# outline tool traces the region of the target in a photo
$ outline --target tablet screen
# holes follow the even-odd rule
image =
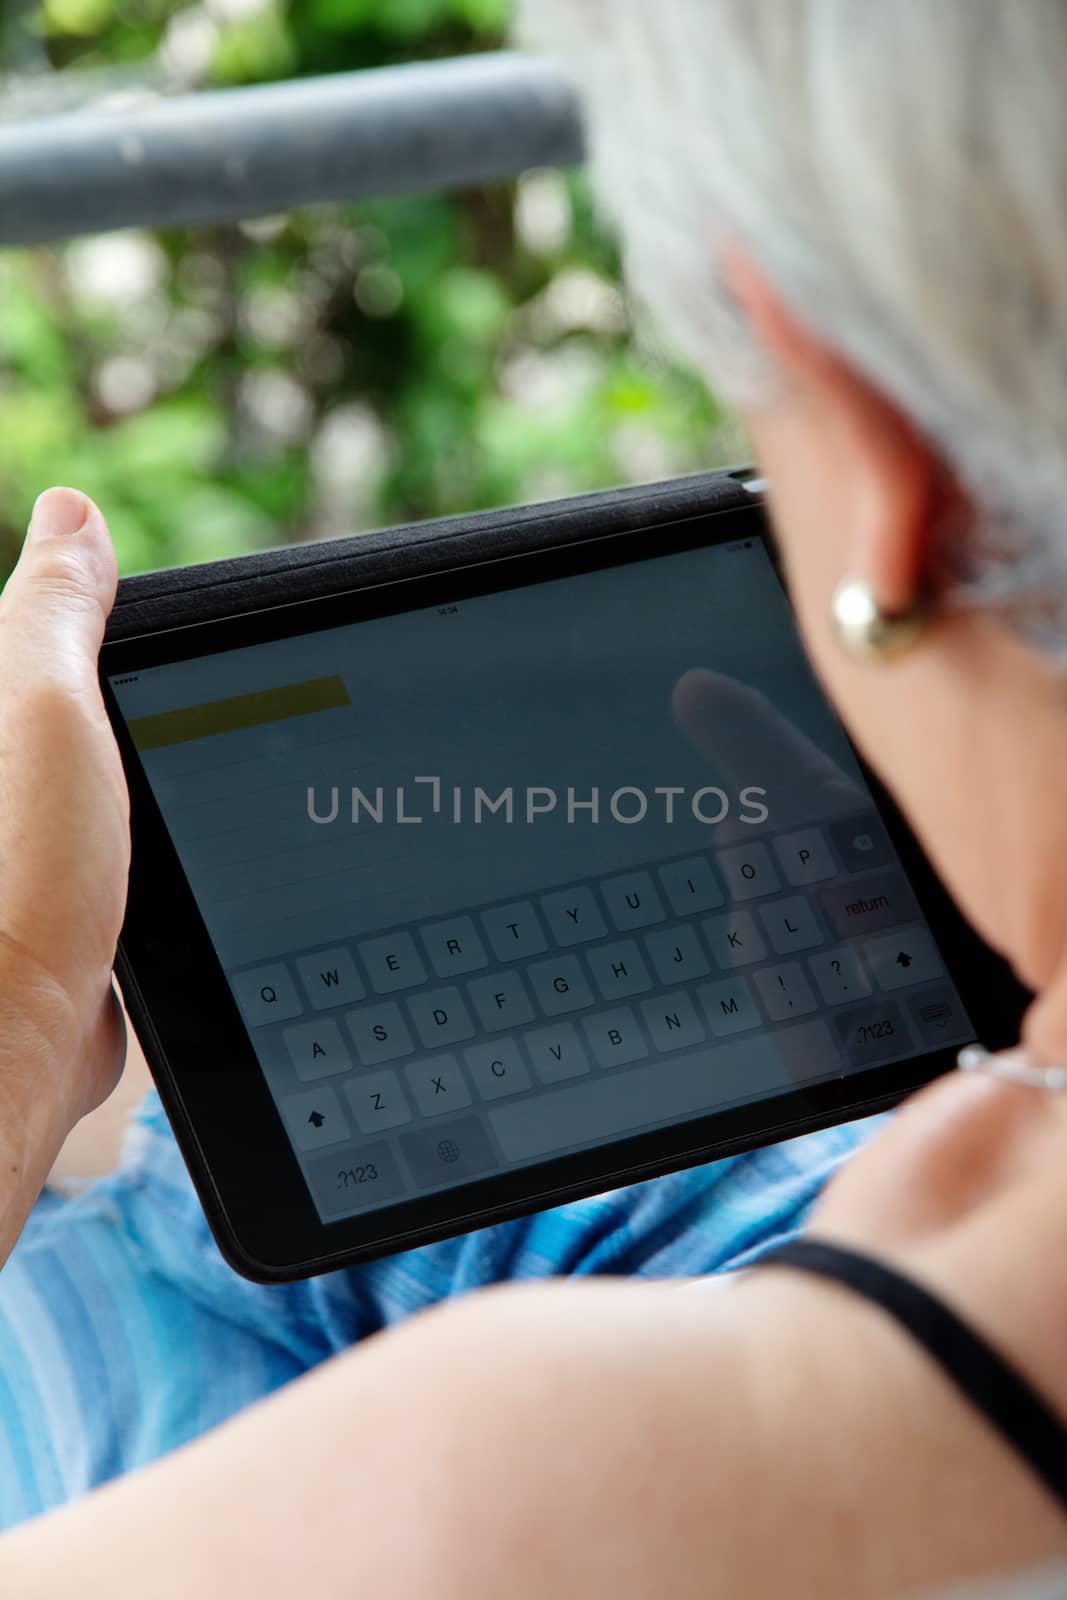
[[[796,635],[789,605],[761,537],[633,561],[169,663],[109,680],[322,1221],[339,1219],[964,1041],[974,1033],[846,737],[813,677]]]

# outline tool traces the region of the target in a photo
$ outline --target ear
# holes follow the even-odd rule
[[[832,471],[837,514],[843,514],[847,540],[841,577],[857,577],[870,584],[880,605],[891,612],[906,609],[929,578],[933,561],[933,531],[958,494],[938,456],[891,401],[795,319],[764,274],[741,248],[727,250],[723,265],[729,284],[755,333],[772,358],[783,383],[789,427],[775,429],[771,489],[774,498],[774,475],[791,471],[790,454],[811,452],[808,462],[796,464],[799,479],[810,481],[813,461],[829,484]],[[758,445],[762,429],[758,415],[749,419]],[[778,483],[779,492],[787,496],[790,485]]]

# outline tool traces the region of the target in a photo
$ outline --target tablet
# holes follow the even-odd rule
[[[130,783],[134,858],[118,971],[127,1002],[222,1251],[241,1273],[268,1282],[328,1270],[882,1108],[949,1066],[964,1041],[1009,1042],[1024,998],[953,908],[882,789],[864,768],[806,664],[758,500],[735,481],[717,477],[597,498],[124,583],[101,673]]]

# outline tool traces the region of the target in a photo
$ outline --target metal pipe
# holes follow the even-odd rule
[[[582,133],[576,98],[565,81],[536,59],[512,52],[494,52],[453,59],[173,97],[130,110],[87,109],[0,126],[0,245],[36,243],[131,226],[169,226],[254,218],[313,202],[457,188],[510,177],[537,166],[573,164],[583,158]]]

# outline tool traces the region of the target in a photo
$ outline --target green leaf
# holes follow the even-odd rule
[[[208,470],[218,458],[226,442],[225,419],[210,402],[191,395],[158,402],[154,407],[116,426],[110,433],[111,449],[119,452],[131,477],[148,477],[170,466],[181,466],[184,472]]]
[[[279,79],[292,75],[298,64],[295,45],[284,16],[275,6],[251,18],[231,23],[221,31],[212,62],[212,76],[221,84],[251,83]]]
[[[479,32],[497,34],[503,33],[507,27],[512,9],[511,0],[452,0],[452,11],[455,16]]]
[[[48,34],[91,36],[97,34],[107,25],[112,13],[111,0],[44,0],[44,29]]]
[[[360,27],[375,19],[380,9],[381,0],[311,0],[308,19],[311,26],[343,32]]]
[[[497,340],[504,329],[512,308],[511,301],[499,278],[485,271],[467,267],[456,267],[442,275],[437,287],[433,308],[442,333],[450,334],[479,345],[488,346]]]
[[[383,32],[404,39],[416,38],[447,20],[449,9],[449,0],[387,0],[380,7],[376,22]]]

